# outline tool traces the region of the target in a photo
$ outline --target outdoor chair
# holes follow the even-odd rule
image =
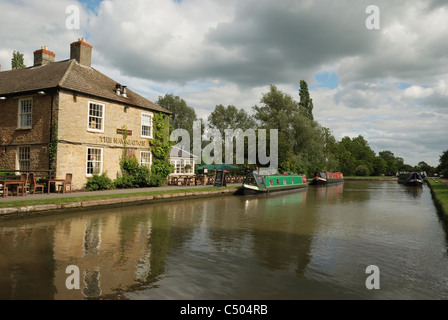
[[[65,180],[62,184],[58,186],[59,190],[59,192],[62,191],[64,193],[66,193],[67,187],[69,188],[71,194],[72,190],[72,176],[74,176],[70,173],[67,173],[66,176]]]
[[[19,195],[19,191],[21,191],[22,195],[22,196],[27,195],[27,190],[28,178],[28,174],[21,174],[21,179],[20,179],[23,183],[23,184],[19,186],[18,185],[16,189],[17,193],[17,197]],[[10,191],[13,192],[13,190]]]
[[[8,194],[8,188],[4,185],[0,185],[0,191],[3,197],[6,197]]]
[[[35,173],[30,173],[29,179],[30,181],[30,185],[29,183],[30,188],[29,191],[31,195],[31,191],[33,192],[33,196],[36,192],[36,190],[40,189],[42,194],[44,193],[44,185],[37,184],[36,179]]]

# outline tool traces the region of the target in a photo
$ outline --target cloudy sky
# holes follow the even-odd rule
[[[298,89],[300,80],[307,81],[314,104],[314,116],[320,124],[331,129],[336,138],[364,136],[375,152],[389,150],[413,166],[422,161],[437,167],[441,153],[448,149],[448,2],[441,0],[392,1],[312,0],[112,0],[97,1],[35,0],[0,0],[0,62],[2,71],[10,69],[12,52],[16,50],[24,54],[26,66],[33,65],[33,51],[46,44],[56,55],[56,61],[69,59],[69,44],[84,36],[93,47],[93,67],[153,101],[168,93],[180,96],[205,119],[217,104],[232,104],[250,113],[272,83],[299,101]],[[71,5],[79,8],[79,29],[73,29],[73,11],[66,11]],[[379,9],[379,20],[372,20],[374,12],[365,10],[372,3]],[[366,23],[377,23],[378,29],[368,29]]]

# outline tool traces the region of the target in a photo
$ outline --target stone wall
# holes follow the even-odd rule
[[[51,106],[52,96],[49,94],[43,96],[35,95],[22,96],[9,98],[5,100],[0,100],[0,135],[0,168],[6,168],[12,170],[17,170],[17,150],[19,146],[30,146],[31,157],[30,170],[48,170],[49,164],[49,157],[48,150],[50,138]],[[22,129],[18,128],[19,107],[19,100],[24,98],[32,98],[33,102],[32,109],[32,127],[29,129]]]

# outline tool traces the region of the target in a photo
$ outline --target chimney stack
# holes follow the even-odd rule
[[[53,52],[49,51],[47,46],[42,46],[41,49],[34,51],[34,66],[41,66],[55,61],[55,55]]]
[[[91,45],[85,42],[85,38],[79,38],[77,42],[75,42],[71,43],[70,50],[70,59],[74,59],[80,64],[84,66],[91,67],[91,63],[92,47]]]

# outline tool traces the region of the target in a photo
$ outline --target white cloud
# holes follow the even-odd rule
[[[433,94],[434,93],[434,89],[430,88],[425,88],[418,86],[412,86],[406,89],[405,89],[403,94],[405,98],[414,99],[419,99],[427,97]]]

